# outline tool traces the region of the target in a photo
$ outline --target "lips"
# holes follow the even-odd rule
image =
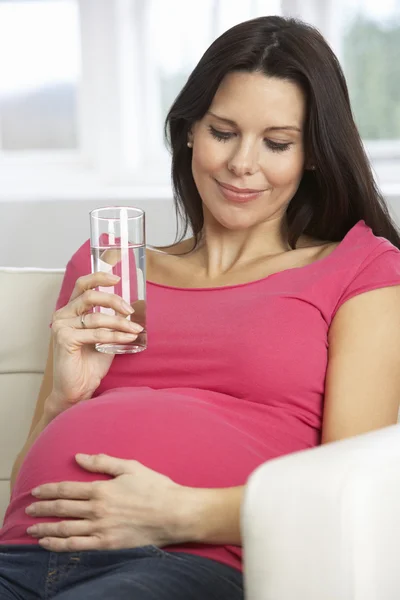
[[[245,188],[238,188],[234,186],[227,184],[219,182],[216,182],[222,187],[236,193],[260,193],[264,191],[266,190],[253,189]]]
[[[257,190],[245,188],[239,188],[217,181],[216,182],[222,194],[227,200],[239,203],[247,202],[255,199],[259,197],[263,194],[265,190]]]

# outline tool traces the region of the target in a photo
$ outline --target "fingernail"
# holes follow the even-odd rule
[[[90,458],[90,455],[81,453],[77,453],[76,456],[76,457],[81,459],[86,460]]]
[[[29,505],[31,506],[28,506],[25,510],[26,513],[31,515],[32,513],[33,515],[35,511],[33,505]]]
[[[116,274],[108,273],[107,275],[111,280],[116,282],[120,280],[121,279],[120,276],[114,275]]]
[[[129,312],[129,314],[133,314],[131,313],[135,312],[133,308],[126,302],[124,301],[122,301],[122,307],[123,307],[125,311]]]
[[[37,527],[35,526],[31,526],[27,528],[26,532],[30,535],[35,535],[37,532]]]
[[[132,322],[130,322],[130,328],[136,333],[141,333],[144,329],[143,327],[136,323]]]
[[[40,488],[34,488],[31,492],[32,495],[35,496],[39,496],[40,494]]]

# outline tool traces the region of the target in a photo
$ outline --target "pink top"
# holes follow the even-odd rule
[[[338,308],[353,296],[378,288],[400,284],[400,251],[383,238],[376,237],[363,221],[359,221],[330,255],[307,266],[289,269],[250,283],[216,288],[188,289],[147,283],[148,349],[141,354],[117,356],[92,400],[79,404],[60,415],[46,428],[29,451],[19,473],[0,537],[0,544],[36,544],[36,540],[25,534],[26,527],[38,520],[24,514],[25,507],[35,499],[29,493],[33,487],[49,481],[105,479],[109,477],[83,471],[75,462],[74,453],[104,453],[128,459],[135,459],[187,486],[216,488],[243,485],[254,468],[269,459],[315,446],[320,442],[321,424],[328,353],[328,329]],[[68,264],[57,307],[67,304],[77,277],[91,272],[89,246],[86,241]],[[188,544],[168,548],[199,554],[241,569],[241,552],[239,547]]]

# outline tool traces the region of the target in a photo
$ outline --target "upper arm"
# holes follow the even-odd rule
[[[52,335],[50,339],[47,359],[43,377],[37,400],[34,413],[32,420],[31,425],[28,436],[29,437],[31,433],[36,426],[40,419],[43,413],[44,409],[44,404],[46,399],[49,395],[52,389],[53,385],[53,358]]]
[[[358,295],[345,302],[336,313],[329,331],[329,353],[327,373],[325,385],[325,397],[321,443],[325,443],[353,436],[397,423],[400,395],[400,285],[391,287],[381,288]]]

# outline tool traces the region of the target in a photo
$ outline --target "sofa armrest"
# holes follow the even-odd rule
[[[400,593],[400,424],[272,460],[259,467],[251,476],[246,487],[242,518],[245,581],[248,600],[379,600],[398,600]]]

